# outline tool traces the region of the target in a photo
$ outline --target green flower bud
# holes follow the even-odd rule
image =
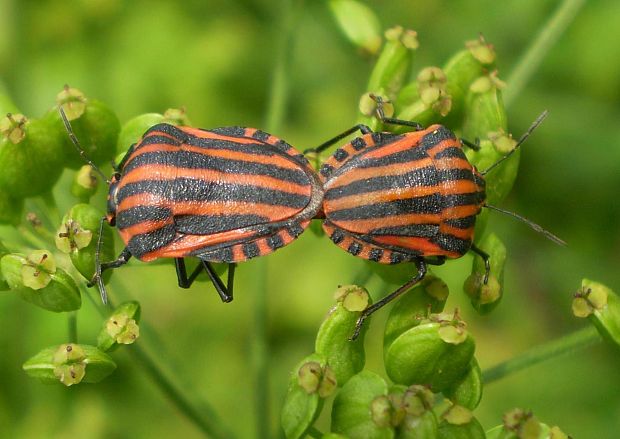
[[[371,74],[368,85],[367,90],[373,92],[384,90],[389,99],[395,99],[405,80],[409,75],[413,59],[413,55],[418,46],[417,37],[417,32],[410,30],[406,30],[399,26],[389,29],[385,32],[386,42]]]
[[[62,140],[60,135],[49,121],[45,119],[37,120],[27,120],[23,118],[15,128],[10,130],[7,137],[3,136],[0,142],[0,190],[9,192],[11,198],[21,198],[39,195],[49,191],[54,185],[62,172],[64,157],[62,149]],[[7,125],[5,121],[18,118],[10,115],[0,120],[0,125]]]
[[[27,374],[45,383],[54,383],[59,381],[68,386],[81,382],[90,383],[100,382],[115,370],[116,365],[109,356],[96,348],[88,345],[66,344],[58,346],[54,346],[43,350],[25,362],[22,367]]]
[[[191,126],[192,124],[187,116],[185,108],[179,108],[181,109],[173,108],[168,108],[164,113],[164,122],[175,125],[180,126]]]
[[[449,60],[443,68],[447,78],[446,92],[452,99],[452,108],[450,113],[446,122],[447,126],[456,126],[460,125],[465,113],[465,96],[474,80],[482,75],[487,71],[493,68],[495,58],[495,54],[491,45],[487,44],[481,36],[478,40],[466,42],[467,49],[457,53]]]
[[[620,298],[611,289],[600,283],[583,278],[581,290],[576,295],[575,301],[573,303],[573,312],[579,317],[588,317],[595,326],[603,338],[617,346],[620,346]]]
[[[429,385],[434,392],[441,392],[456,385],[467,372],[475,350],[475,344],[473,339],[465,330],[456,313],[452,316],[439,314],[431,316],[432,321],[418,325],[408,330],[399,336],[388,346],[384,352],[386,373],[396,383],[409,385],[416,384]]]
[[[442,312],[449,293],[447,285],[438,277],[431,275],[427,275],[420,284],[410,291],[402,296],[393,306],[386,322],[384,337],[384,352],[386,352],[390,345],[396,338],[409,329],[420,324],[431,313]]]
[[[479,422],[468,409],[457,405],[452,405],[442,416],[442,420],[439,425],[437,439],[486,439],[485,431]]]
[[[81,297],[73,279],[63,270],[56,267],[50,252],[41,250],[34,252],[27,258],[19,254],[6,254],[0,260],[0,269],[5,280],[11,289],[19,294],[21,298],[45,309],[56,312],[70,311],[79,309],[81,305]]]
[[[349,340],[355,330],[357,321],[361,313],[370,303],[370,297],[365,289],[355,286],[344,286],[337,289],[336,296],[337,304],[331,309],[329,314],[321,325],[317,334],[315,345],[315,351],[324,356],[336,376],[337,382],[341,385],[348,381],[351,377],[363,369],[365,362],[364,338],[368,325],[364,325],[361,330],[360,335],[356,340]]]
[[[405,95],[399,96],[398,103],[401,104],[407,103],[403,106],[399,106],[398,118],[405,120],[414,121],[426,126],[439,121],[451,111],[452,103],[452,99],[447,89],[447,79],[445,74],[439,67],[428,67],[421,70],[417,77],[417,91],[415,94],[408,88],[405,89]],[[395,128],[396,132],[409,131],[406,127]],[[413,99],[414,95],[417,99]]]
[[[93,168],[89,165],[83,165],[74,176],[71,188],[71,193],[82,202],[87,203],[97,190],[98,182],[97,175]]]
[[[88,280],[92,279],[95,272],[95,256],[99,234],[99,226],[103,214],[95,208],[87,204],[77,204],[64,216],[56,237],[56,246],[62,251],[69,254],[71,260],[76,269]],[[100,259],[101,263],[114,259],[114,240],[111,228],[104,225],[103,232]],[[104,280],[109,278],[111,271],[104,272]]]
[[[486,271],[484,262],[481,257],[474,256],[471,275],[466,280],[463,287],[466,294],[470,297],[472,305],[480,314],[486,314],[494,309],[499,303],[503,294],[503,287],[504,269],[506,257],[506,249],[503,243],[495,234],[491,233],[478,243],[478,247],[483,249],[489,256],[490,272],[487,284],[484,284],[484,278]]]
[[[8,191],[0,188],[0,224],[7,224],[16,226],[21,222],[23,210],[24,202],[22,198],[15,199]],[[0,148],[2,148],[2,143],[0,140]]]
[[[379,438],[394,438],[394,432],[393,427],[378,425],[376,421],[382,424],[384,419],[382,412],[385,408],[384,401],[376,397],[387,396],[388,392],[387,385],[383,378],[372,372],[364,370],[351,378],[337,394],[332,406],[331,431],[350,437]]]
[[[319,354],[312,354],[300,362],[296,367],[290,379],[287,393],[281,413],[281,425],[288,439],[299,438],[304,437],[307,431],[313,424],[320,413],[323,403],[323,399],[319,394],[322,378],[325,374],[326,366],[326,361],[324,357]],[[329,387],[329,383],[324,385]]]
[[[414,385],[406,389],[403,394],[401,402],[404,413],[404,417],[397,427],[397,438],[402,439],[413,439],[434,438],[437,436],[438,422],[432,408],[434,400],[434,395],[427,387]]]
[[[104,323],[97,340],[97,348],[103,351],[108,351],[115,348],[120,344],[132,344],[139,336],[139,329],[138,324],[140,316],[140,306],[138,302],[134,301],[129,301],[118,306]]]
[[[120,123],[115,113],[105,104],[97,100],[85,98],[81,92],[75,89],[65,88],[57,97],[57,104],[62,107],[71,123],[71,127],[80,143],[81,148],[85,151],[87,157],[98,165],[106,164],[116,156],[116,146],[120,130]],[[63,145],[65,149],[65,156],[64,165],[72,169],[77,169],[84,165],[84,160],[79,154],[68,135],[56,106],[45,116],[53,123],[56,130],[63,135]],[[71,118],[67,112],[71,113]]]
[[[540,439],[543,429],[543,425],[535,418],[531,412],[516,408],[506,413],[503,418],[503,425],[492,429],[488,433],[488,438],[501,439]]]
[[[452,386],[444,390],[443,394],[453,403],[473,411],[481,401],[483,385],[481,369],[475,357],[473,357],[471,361],[467,372],[461,379]]]
[[[56,98],[58,105],[61,105],[63,110],[69,121],[72,121],[82,116],[86,110],[87,100],[84,94],[79,90],[65,85],[64,90],[58,93]]]
[[[516,144],[510,137],[505,134],[507,125],[505,110],[498,85],[502,83],[492,75],[482,78],[476,82],[477,87],[470,89],[466,96],[465,103],[466,114],[463,126],[463,138],[472,141],[480,138],[480,151],[466,151],[468,158],[479,169],[484,171],[505,155],[507,149]],[[487,200],[489,204],[498,204],[510,191],[515,181],[518,169],[520,152],[516,151],[509,159],[485,176]],[[484,84],[484,87],[478,85]]]
[[[330,0],[329,5],[332,12],[339,26],[349,41],[368,53],[373,55],[377,53],[381,46],[381,37],[380,32],[381,26],[377,17],[370,7],[356,0]]]
[[[7,140],[14,144],[20,143],[26,137],[25,125],[28,119],[22,114],[13,114],[9,113],[0,120],[0,134]]]
[[[126,122],[121,128],[117,143],[117,149],[119,152],[119,156],[117,156],[115,162],[119,164],[130,146],[138,142],[146,131],[151,127],[159,123],[165,122],[165,118],[163,115],[156,113],[146,113],[133,118]]]

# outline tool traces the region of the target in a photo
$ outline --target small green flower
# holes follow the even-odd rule
[[[116,365],[109,356],[92,346],[75,344],[71,343],[44,349],[24,363],[23,368],[27,374],[45,383],[53,383],[60,382],[66,386],[70,386],[81,382],[92,383],[100,382],[116,369]]]
[[[328,375],[325,358],[318,354],[312,354],[301,361],[295,368],[290,378],[286,397],[281,412],[281,425],[287,439],[294,439],[303,437],[319,415],[323,405],[323,397],[320,396],[321,382],[325,382],[322,393],[331,387],[336,387],[330,382],[332,378],[322,379]]]
[[[581,289],[575,296],[573,303],[573,311],[576,316],[581,317],[588,317],[598,330],[602,337],[616,346],[620,346],[620,298],[614,291],[602,284],[588,279],[583,279]]]
[[[0,120],[0,135],[4,136],[7,140],[14,144],[18,144],[25,138],[26,134],[24,127],[28,119],[22,114],[13,114],[9,113]]]
[[[37,290],[41,289],[48,285],[52,280],[51,275],[56,272],[56,264],[53,256],[48,250],[36,250],[29,255],[22,266],[21,274],[23,284],[27,287]]]
[[[120,344],[133,344],[140,334],[138,323],[141,311],[139,302],[133,301],[129,301],[118,306],[104,322],[97,340],[97,347],[103,351],[108,351],[115,348]]]
[[[83,229],[79,223],[73,219],[69,219],[67,222],[63,223],[57,232],[55,239],[55,242],[58,249],[67,254],[77,251],[88,246],[92,240],[92,231]]]

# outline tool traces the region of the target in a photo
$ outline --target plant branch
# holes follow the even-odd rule
[[[552,47],[575,17],[583,5],[585,4],[586,0],[564,0],[541,29],[526,51],[518,62],[506,81],[508,85],[504,94],[504,102],[506,107],[509,107],[516,97],[519,96],[527,83],[538,68]]]
[[[516,357],[499,364],[483,372],[483,382],[486,384],[493,382],[524,369],[554,358],[581,350],[601,341],[602,340],[595,327],[589,326],[581,330],[572,333],[557,339],[535,347],[527,351]]]
[[[139,345],[139,344],[135,344],[128,348],[128,353],[136,358],[142,365],[144,371],[146,371],[147,375],[160,390],[165,395],[169,398],[170,402],[206,435],[215,438],[226,438],[235,437],[224,426],[215,411],[209,404],[204,401],[200,401],[198,406],[187,398],[182,391],[164,372],[147,352]],[[103,318],[107,317],[106,308],[101,307],[92,297],[88,292],[83,284],[79,286],[83,295],[86,295]]]

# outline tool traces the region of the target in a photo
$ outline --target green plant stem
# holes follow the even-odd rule
[[[269,348],[267,340],[267,302],[268,280],[268,261],[264,257],[257,261],[257,275],[253,282],[255,287],[254,322],[252,336],[252,359],[254,375],[254,398],[256,422],[256,437],[266,439],[272,437],[270,433],[269,390],[269,368],[268,364],[269,354]],[[276,22],[280,23],[282,28],[280,33],[281,37],[279,43],[266,112],[266,127],[269,132],[277,133],[282,125],[288,98],[288,82],[290,53],[294,36],[295,25],[300,15],[300,3],[293,0],[280,0]]]
[[[516,97],[520,95],[525,86],[547,55],[549,51],[575,17],[583,5],[585,4],[586,0],[564,0],[541,29],[526,51],[518,62],[506,81],[508,85],[504,94],[504,102],[506,107],[509,107]]]
[[[142,365],[143,369],[156,386],[167,396],[171,403],[204,433],[209,437],[216,438],[230,438],[235,436],[226,429],[213,408],[203,400],[198,404],[193,403],[187,398],[182,390],[168,376],[151,356],[137,343],[128,348],[129,354],[134,356]],[[83,283],[80,287],[83,296],[86,296],[101,315],[103,318],[107,317],[106,308],[101,307],[89,293]]]
[[[308,436],[312,437],[313,438],[321,438],[323,437],[323,433],[314,427],[312,425],[308,430],[307,432]]]
[[[594,326],[589,326],[585,328],[544,344],[535,347],[516,357],[499,364],[483,372],[483,382],[487,384],[505,377],[521,370],[553,358],[578,351],[601,341],[602,339]]]
[[[77,311],[72,312],[68,313],[68,339],[70,343],[78,343],[78,339],[77,316]]]
[[[21,224],[16,227],[22,239],[24,239],[32,248],[37,249],[48,249],[50,246],[50,244],[41,239],[41,238],[32,232],[25,226]]]
[[[45,212],[52,223],[52,226],[58,227],[60,224],[62,219],[62,215],[61,215],[55,198],[52,192],[50,191],[40,196],[46,208],[46,212]]]

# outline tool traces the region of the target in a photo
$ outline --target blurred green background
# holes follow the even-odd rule
[[[451,286],[448,309],[459,306],[477,341],[477,356],[483,370],[533,346],[587,325],[571,316],[570,303],[582,277],[593,278],[620,291],[620,37],[620,1],[588,1],[508,111],[510,130],[518,136],[544,108],[551,114],[524,147],[518,181],[504,207],[517,211],[556,233],[570,244],[559,248],[516,221],[492,214],[490,226],[507,243],[508,255],[504,301],[493,314],[481,318],[470,307],[460,288],[472,264],[470,255],[436,270]],[[247,0],[232,1],[0,0],[0,79],[26,116],[39,117],[54,104],[54,97],[66,83],[110,104],[123,122],[136,115],[184,106],[195,126],[247,125],[264,128],[277,57],[285,35],[289,1]],[[313,335],[331,304],[336,285],[349,283],[367,266],[309,231],[293,244],[261,260],[239,266],[235,302],[223,305],[208,282],[201,282],[188,291],[178,289],[173,267],[133,262],[115,274],[108,290],[117,302],[130,297],[141,301],[145,326],[141,341],[191,398],[209,400],[225,423],[241,437],[255,437],[255,357],[262,347],[256,343],[255,287],[263,281],[262,270],[266,267],[267,297],[268,400],[264,403],[274,437],[290,369],[313,348]],[[113,355],[120,368],[100,385],[45,386],[25,376],[20,364],[41,349],[67,340],[66,316],[40,310],[10,294],[0,295],[0,437],[187,437],[201,437],[201,432],[176,409],[147,378],[140,364],[123,349]],[[358,97],[363,92],[373,61],[359,53],[344,37],[324,1],[308,1],[294,5],[298,18],[287,56],[288,70],[283,122],[274,133],[301,149],[316,145],[355,123]],[[486,429],[500,423],[502,413],[515,406],[533,409],[538,418],[579,438],[615,438],[620,430],[620,354],[602,343],[574,355],[555,359],[488,386],[476,414]],[[414,72],[426,65],[440,65],[480,32],[496,47],[500,77],[506,78],[534,36],[560,3],[556,1],[369,0],[384,27],[399,24],[418,31],[420,43]],[[387,312],[375,317],[367,338],[368,368],[382,373],[380,325]],[[87,300],[79,314],[80,342],[93,343],[102,319]],[[73,202],[68,193],[70,173],[66,172],[55,190],[63,211]],[[393,287],[374,278],[366,285],[375,297]],[[103,190],[97,201],[104,207]]]

